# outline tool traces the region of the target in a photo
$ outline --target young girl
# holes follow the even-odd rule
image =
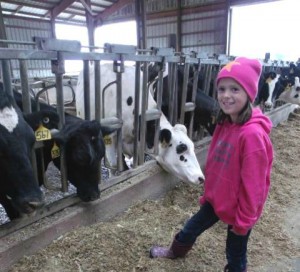
[[[253,108],[252,104],[258,91],[258,83],[262,68],[260,62],[257,60],[240,57],[229,63],[221,69],[217,77],[217,98],[221,109],[218,119],[218,124],[214,132],[207,157],[206,170],[206,177],[204,185],[204,194],[200,199],[201,208],[196,214],[192,216],[181,231],[176,234],[170,247],[153,246],[150,250],[150,257],[155,258],[159,257],[170,258],[184,257],[192,247],[199,235],[220,220],[227,224],[226,256],[227,262],[224,271],[236,272],[241,271],[247,271],[247,245],[250,232],[260,217],[269,191],[271,170],[273,158],[273,149],[269,136],[272,125],[271,121],[257,108]]]

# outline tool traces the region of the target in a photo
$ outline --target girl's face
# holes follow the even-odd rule
[[[238,116],[241,111],[246,104],[248,100],[248,96],[247,94],[241,85],[240,85],[234,80],[230,78],[224,78],[219,81],[217,88],[217,98],[220,106],[224,113],[229,115],[230,116],[233,123],[237,121]]]

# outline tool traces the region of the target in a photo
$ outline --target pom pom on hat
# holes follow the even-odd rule
[[[257,94],[258,90],[258,84],[262,69],[261,63],[256,59],[250,59],[243,57],[237,57],[234,61],[230,62],[222,68],[218,74],[217,79],[217,86],[220,79],[225,78],[231,78],[238,82],[245,90],[249,97],[251,102],[253,102]]]

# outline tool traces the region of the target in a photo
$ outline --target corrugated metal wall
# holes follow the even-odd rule
[[[47,38],[51,37],[51,23],[48,21],[33,20],[19,19],[8,17],[4,17],[4,21],[7,39],[8,40],[22,42],[33,42],[33,37],[43,37]],[[34,61],[28,61],[27,63],[29,78],[53,77],[53,74],[51,72],[51,63],[47,61],[41,61],[38,60]],[[18,61],[11,60],[11,67],[14,80],[20,78],[19,69],[19,65]],[[30,49],[34,49],[33,45],[8,43],[8,48]]]
[[[192,51],[201,52],[209,54],[226,54],[228,23],[228,12],[231,6],[244,5],[249,5],[284,0],[163,0],[145,0],[146,18],[146,47],[170,47],[169,41],[171,35],[174,42],[174,35],[177,35],[177,39],[181,42],[179,50],[185,53]],[[126,18],[131,19],[135,19],[135,2],[128,4],[119,11],[110,16],[106,21],[110,23],[114,21],[119,21]]]
[[[182,51],[187,53],[192,50],[198,52],[200,51],[211,54],[214,53],[220,54],[225,52],[226,48],[226,31],[227,19],[227,11],[223,10],[218,10],[214,11],[206,11],[199,13],[188,15],[183,16],[182,21],[182,43],[181,45]]]
[[[201,52],[209,54],[223,54],[226,52],[227,30],[227,8],[226,1],[208,0],[189,0],[181,1],[181,7],[178,9],[178,0],[171,0],[167,1],[147,1],[147,18],[146,27],[147,47],[153,46],[158,47],[169,47],[169,37],[171,34],[176,35],[180,35],[180,52],[189,53],[192,51]]]

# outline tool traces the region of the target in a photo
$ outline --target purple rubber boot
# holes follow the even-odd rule
[[[172,259],[176,258],[173,253],[173,252],[169,247],[153,246],[152,246],[150,250],[150,258],[165,258]]]
[[[150,258],[167,258],[172,259],[185,257],[189,250],[192,248],[193,244],[188,244],[188,245],[181,243],[176,240],[177,234],[174,239],[170,247],[154,246],[151,247],[150,252]]]

